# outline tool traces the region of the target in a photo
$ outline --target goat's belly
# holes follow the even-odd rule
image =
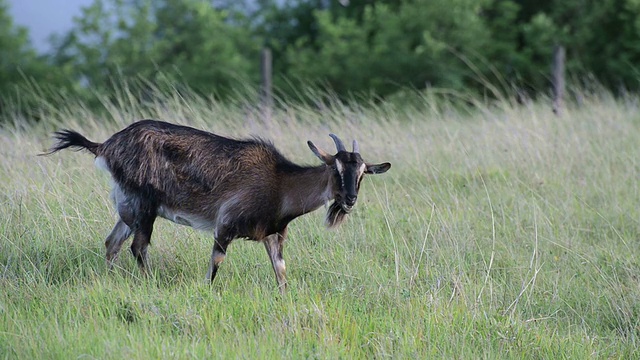
[[[208,220],[196,215],[186,213],[181,211],[168,208],[164,206],[160,206],[158,209],[158,216],[159,216],[175,223],[192,227],[199,230],[213,230],[215,226],[214,222]]]

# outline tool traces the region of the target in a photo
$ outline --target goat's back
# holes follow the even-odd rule
[[[258,139],[242,140],[231,139],[188,127],[151,120],[144,120],[135,123],[117,133],[100,145],[97,151],[97,156],[102,158],[117,184],[126,192],[146,194],[157,199],[158,204],[193,211],[199,213],[213,212],[232,196],[245,198],[252,197],[254,201],[270,201],[269,197],[277,187],[276,171],[279,165],[289,163],[271,144]]]

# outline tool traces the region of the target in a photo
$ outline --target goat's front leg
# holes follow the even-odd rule
[[[283,247],[287,232],[286,228],[280,232],[270,235],[263,240],[266,249],[273,267],[280,292],[283,294],[287,286],[285,270],[286,272],[285,262],[283,258]]]
[[[226,250],[231,240],[223,236],[218,236],[215,241],[212,252],[209,266],[206,279],[212,284],[220,265],[224,260],[226,256]]]

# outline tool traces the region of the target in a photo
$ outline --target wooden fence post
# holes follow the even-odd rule
[[[263,113],[266,119],[270,119],[271,115],[271,109],[273,104],[272,87],[272,56],[270,48],[263,48],[261,55],[261,78],[262,82],[261,87],[261,98],[260,100]]]
[[[554,49],[554,53],[552,73],[553,79],[553,94],[554,98],[553,103],[553,111],[556,115],[560,115],[563,107],[564,107],[565,81],[564,71],[565,67],[565,48],[561,45],[556,45]]]

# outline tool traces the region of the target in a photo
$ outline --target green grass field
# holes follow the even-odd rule
[[[527,358],[540,359],[631,358],[637,356],[640,331],[640,222],[638,177],[640,173],[640,116],[638,100],[616,101],[604,96],[583,99],[581,106],[568,109],[558,118],[543,104],[515,107],[502,103],[467,114],[428,100],[409,109],[382,104],[363,108],[337,105],[329,108],[285,107],[266,121],[242,104],[226,105],[169,97],[144,108],[122,100],[102,119],[82,107],[71,105],[50,112],[49,121],[32,127],[11,127],[0,131],[0,359],[233,358]],[[96,170],[91,155],[66,151],[47,157],[35,156],[50,146],[49,132],[64,127],[73,128],[99,142],[134,120],[148,117],[181,123],[231,136],[258,135],[272,140],[282,152],[298,163],[319,163],[305,144],[308,139],[325,148],[334,148],[327,133],[334,132],[348,142],[355,136],[367,161],[393,163],[387,174],[365,178],[356,209],[338,230],[324,229],[322,209],[291,222],[285,251],[289,289],[281,298],[263,245],[236,239],[212,287],[204,282],[213,236],[161,220],[157,222],[149,253],[152,274],[143,277],[126,245],[113,272],[106,270],[103,241],[116,220],[110,203],[108,174]]]

